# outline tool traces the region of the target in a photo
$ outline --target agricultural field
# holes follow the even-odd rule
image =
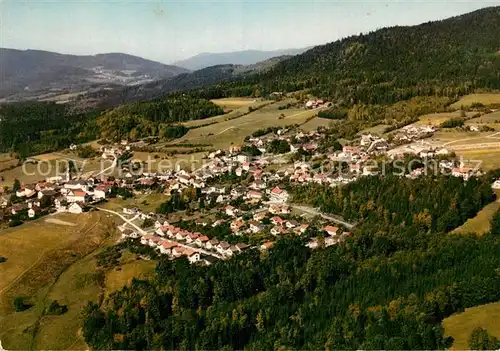
[[[384,124],[381,124],[365,129],[358,133],[359,135],[367,133],[375,134],[379,135],[383,135],[388,127],[390,127],[390,125]]]
[[[330,126],[332,122],[332,120],[325,118],[316,117],[301,125],[300,127],[303,131],[308,132],[317,130],[317,128],[322,127],[326,127],[326,128]]]
[[[174,141],[173,143],[211,144],[215,148],[226,148],[233,144],[241,144],[246,136],[259,129],[275,126],[284,126],[292,124],[303,124],[310,118],[317,114],[318,110],[305,110],[301,108],[294,108],[279,110],[278,107],[285,104],[282,102],[268,105],[258,110],[241,117],[190,130],[186,135],[181,138]]]
[[[101,212],[92,212],[81,215],[62,214],[41,218],[18,227],[0,231],[0,255],[8,259],[0,265],[0,307],[0,339],[6,349],[88,349],[81,334],[82,318],[81,312],[90,300],[99,304],[104,295],[116,290],[129,283],[133,277],[146,278],[153,273],[156,262],[139,260],[132,253],[124,254],[118,267],[108,270],[97,268],[96,255],[105,248],[115,243],[117,236],[116,231],[117,217]],[[60,315],[48,315],[44,312],[50,303],[55,300],[68,308],[67,312]],[[23,312],[14,312],[12,301],[15,296],[22,296],[32,306]]]
[[[438,126],[445,121],[454,118],[458,118],[462,117],[461,115],[461,111],[456,111],[454,112],[436,113],[424,115],[419,117],[419,121],[416,122],[412,125],[419,126],[423,126],[427,125]],[[478,112],[466,112],[466,117],[471,117],[473,116]]]
[[[444,334],[447,336],[452,336],[454,339],[451,349],[456,350],[468,350],[468,339],[473,329],[477,327],[481,327],[487,329],[489,334],[500,338],[500,320],[498,317],[500,314],[500,302],[497,302],[466,309],[463,313],[453,315],[443,320],[443,326],[445,330]]]
[[[496,201],[487,205],[473,218],[469,219],[461,226],[451,232],[457,234],[466,233],[475,233],[478,235],[482,235],[490,230],[490,222],[493,216],[500,208],[500,201]]]
[[[490,94],[472,94],[464,96],[460,100],[450,106],[453,108],[459,109],[462,107],[469,107],[475,103],[479,103],[487,106],[488,105],[500,103],[500,94],[488,93]]]

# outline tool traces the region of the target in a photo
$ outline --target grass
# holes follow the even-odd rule
[[[436,113],[420,116],[419,121],[413,124],[417,126],[423,126],[427,125],[438,126],[445,121],[454,118],[461,118],[461,111],[456,111],[454,112]],[[477,112],[466,112],[466,117],[472,117]]]
[[[475,103],[480,103],[484,105],[489,105],[493,104],[500,103],[500,94],[489,93],[491,94],[472,94],[464,96],[460,100],[450,106],[453,108],[459,109],[462,107],[469,107]]]
[[[123,264],[118,268],[107,272],[105,280],[106,296],[120,289],[126,285],[130,285],[133,278],[140,279],[147,279],[153,276],[155,267],[157,262],[152,260],[149,261],[145,260],[134,260],[134,261]]]
[[[75,161],[78,168],[77,171],[84,175],[89,175],[101,169],[101,158],[91,159],[83,159],[70,155],[59,153],[51,153],[32,157],[32,158],[40,161],[37,165],[29,163],[13,169],[0,172],[0,174],[4,179],[2,182],[0,179],[0,186],[11,186],[15,179],[19,179],[24,184],[34,183],[35,182],[45,180],[50,177],[63,174],[61,167],[65,167],[66,165],[65,161],[71,159]],[[0,163],[0,169],[4,168]]]
[[[93,286],[88,287],[82,280],[75,280],[71,278],[94,272],[93,266],[86,263],[87,257],[106,243],[115,240],[107,236],[115,228],[113,222],[98,211],[81,215],[64,214],[55,216],[60,220],[76,223],[76,227],[64,226],[45,222],[44,218],[0,232],[0,255],[7,257],[7,262],[0,265],[0,275],[3,279],[0,283],[0,338],[7,349],[67,349],[75,340],[78,326],[77,320],[83,304],[91,298],[97,298],[98,290]],[[43,311],[54,298],[69,306],[68,314],[60,316],[44,316]],[[31,308],[23,312],[13,312],[12,301],[15,296],[23,296],[32,304]]]
[[[165,154],[158,153],[138,152],[134,152],[133,159],[145,162],[144,169],[145,172],[159,172],[176,169],[178,165],[181,169],[194,169],[200,166],[204,157],[207,153],[203,152],[188,154],[178,154],[173,156],[169,156]],[[155,153],[160,157],[154,158]]]
[[[500,147],[491,148],[474,150],[460,150],[456,151],[457,156],[462,156],[466,160],[470,160],[481,161],[481,169],[486,170],[491,170],[500,168]]]
[[[246,136],[259,129],[274,126],[283,126],[293,124],[302,124],[306,122],[308,118],[316,115],[318,111],[312,110],[305,110],[301,108],[292,108],[278,111],[278,107],[286,102],[282,102],[268,105],[258,110],[241,117],[230,120],[222,121],[218,123],[195,129],[190,130],[186,135],[179,139],[174,141],[174,143],[190,143],[197,144],[202,143],[211,144],[216,148],[226,148],[233,144],[241,144]]]
[[[463,233],[475,233],[479,235],[482,235],[490,230],[490,222],[493,216],[500,208],[500,202],[496,201],[487,205],[474,217],[468,220],[461,226],[455,229],[452,233],[458,234]]]
[[[471,119],[467,121],[466,120],[466,124],[500,124],[500,111],[496,111],[482,116]]]
[[[316,131],[319,127],[329,127],[332,122],[332,120],[324,118],[323,118],[316,117],[301,125],[300,128],[306,132],[312,131]]]
[[[258,101],[254,98],[243,98],[238,97],[234,98],[228,98],[214,99],[210,101],[220,106],[224,109],[226,110],[231,109],[231,110],[240,108],[250,106]]]
[[[445,336],[452,336],[454,339],[452,349],[459,350],[464,350],[468,349],[468,339],[473,329],[477,327],[482,327],[488,330],[489,334],[500,338],[500,320],[498,317],[500,314],[500,302],[497,302],[466,309],[463,313],[453,315],[443,320],[443,326],[445,330]]]
[[[363,130],[359,133],[357,134],[361,134],[368,133],[382,135],[386,132],[384,131],[391,125],[382,124],[380,124]]]
[[[144,195],[124,200],[116,198],[114,199],[110,199],[103,207],[117,211],[121,211],[124,207],[136,207],[140,209],[145,212],[154,212],[160,205],[162,203],[168,200],[169,197],[161,193],[152,193],[150,194]]]

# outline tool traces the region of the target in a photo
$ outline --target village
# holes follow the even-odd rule
[[[3,195],[0,205],[0,220],[12,226],[20,225],[23,221],[63,212],[74,214],[97,210],[106,211],[122,219],[124,223],[118,226],[122,240],[132,240],[172,259],[185,257],[192,263],[209,265],[218,259],[226,259],[250,249],[268,250],[277,238],[286,234],[308,237],[307,246],[312,249],[337,244],[350,235],[350,231],[355,225],[340,218],[327,216],[316,209],[293,203],[289,191],[290,187],[313,183],[335,187],[350,183],[362,177],[379,175],[382,171],[376,160],[382,157],[395,160],[410,154],[425,159],[437,159],[440,171],[465,180],[480,174],[479,170],[463,166],[444,148],[430,147],[422,141],[435,131],[434,127],[425,126],[419,127],[411,126],[400,129],[390,141],[374,134],[363,133],[357,141],[338,150],[322,147],[326,136],[325,131],[302,132],[293,128],[279,128],[258,136],[247,136],[244,144],[209,153],[200,168],[194,170],[172,169],[161,172],[127,171],[128,162],[121,164],[117,162],[132,154],[134,149],[127,142],[101,147],[102,159],[113,160],[112,167],[125,172],[118,176],[107,176],[102,173],[87,177],[74,177],[68,170],[64,176],[53,177],[33,184],[15,184],[9,200]],[[165,201],[156,212],[146,212],[134,207],[125,207],[120,211],[106,208],[102,205],[116,198],[144,196],[154,192],[162,194]],[[169,214],[183,211],[196,219],[169,221]],[[414,179],[425,173],[422,166],[400,174]],[[313,233],[322,232],[324,237],[307,236],[313,218],[316,219]]]

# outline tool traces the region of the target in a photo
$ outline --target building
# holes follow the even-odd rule
[[[283,202],[283,203],[287,201],[289,196],[288,192],[285,190],[280,189],[282,188],[276,187],[272,189],[270,197],[271,201],[279,202]]]

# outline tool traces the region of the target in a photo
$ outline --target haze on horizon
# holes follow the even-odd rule
[[[20,49],[35,49],[82,55],[115,52],[126,53],[165,63],[172,63],[205,52],[226,52],[246,50],[271,50],[308,47],[334,41],[350,35],[369,32],[384,27],[399,25],[412,25],[459,15],[485,7],[499,5],[500,1],[463,2],[458,0],[421,2],[416,0],[403,2],[393,1],[377,2],[366,0],[354,2],[325,0],[321,1],[292,0],[288,1],[275,0],[270,3],[258,0],[180,1],[119,1],[109,0],[105,2],[60,0],[27,2],[0,0],[0,47]]]

